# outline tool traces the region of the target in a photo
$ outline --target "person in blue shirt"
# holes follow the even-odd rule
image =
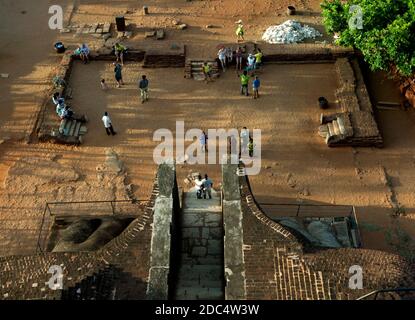
[[[254,94],[253,98],[255,99],[259,98],[259,93],[260,81],[258,77],[259,76],[255,76],[255,80],[253,82],[253,90]]]
[[[141,80],[139,82],[139,86],[141,98],[141,102],[143,103],[148,100],[148,92],[149,82],[145,75],[143,75]]]

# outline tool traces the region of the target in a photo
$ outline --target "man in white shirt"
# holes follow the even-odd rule
[[[246,152],[248,147],[249,139],[249,130],[245,127],[243,127],[240,134],[241,142],[240,140],[241,146],[241,153],[244,155]]]
[[[105,130],[106,128],[107,135],[115,135],[116,133],[113,128],[112,125],[112,123],[110,117],[109,117],[107,112],[105,112],[103,117],[102,120],[104,124]]]
[[[203,191],[204,187],[203,182],[201,175],[198,175],[194,182],[195,184],[196,194],[198,199],[202,199],[202,195],[204,190]]]

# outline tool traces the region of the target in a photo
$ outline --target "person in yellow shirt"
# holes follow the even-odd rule
[[[250,77],[249,76],[247,71],[246,70],[242,73],[244,74],[239,75],[241,82],[241,95],[246,94],[244,95],[249,96],[248,88],[249,82]]]
[[[255,63],[255,69],[259,68],[259,67],[262,63],[262,59],[263,55],[260,49],[257,49],[257,53],[254,55],[256,60]]]
[[[203,67],[203,73],[205,76],[205,80],[207,84],[209,82],[212,81],[211,72],[211,68],[207,62],[204,62],[202,69]]]
[[[237,22],[238,24],[236,31],[237,41],[238,42],[244,41],[244,28],[241,20],[240,20]]]

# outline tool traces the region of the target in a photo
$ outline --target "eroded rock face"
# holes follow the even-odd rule
[[[122,161],[119,160],[118,155],[115,151],[111,149],[107,149],[105,153],[106,153],[106,159],[104,163],[104,164],[97,166],[96,170],[100,173],[105,175],[106,174],[113,174],[118,175],[124,172],[124,167]]]

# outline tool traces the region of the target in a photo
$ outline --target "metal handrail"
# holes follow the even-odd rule
[[[393,289],[384,289],[376,290],[360,297],[355,300],[363,300],[366,298],[375,295],[374,300],[377,300],[377,297],[379,293],[390,292],[415,292],[415,288],[397,288]]]
[[[144,203],[149,201],[149,199],[144,200],[140,199],[133,199],[131,200],[111,200],[89,201],[77,201],[47,202],[44,209],[40,226],[39,231],[36,248],[36,252],[44,252],[44,251],[41,245],[41,239],[45,222],[46,212],[49,211],[49,217],[55,217],[59,215],[53,213],[50,206],[57,205],[84,204],[88,204],[109,203],[112,209],[112,214],[115,215],[115,209],[114,204],[119,203],[129,203],[133,204],[140,203]],[[84,215],[71,215],[71,217],[82,216]]]

